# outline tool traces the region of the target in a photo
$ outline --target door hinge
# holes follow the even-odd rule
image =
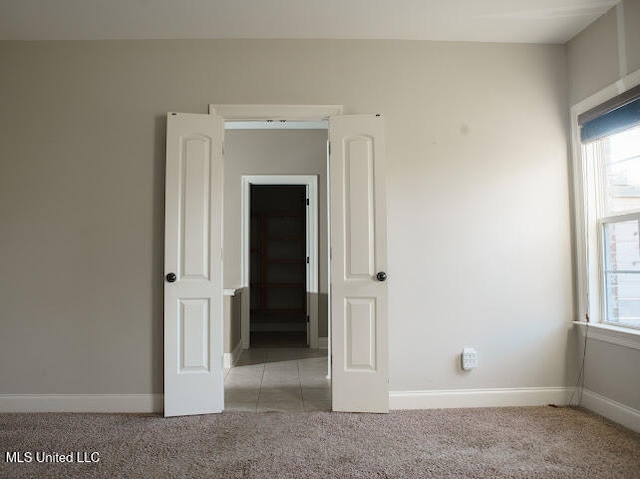
[[[310,202],[309,203],[309,198],[307,198],[306,201],[306,205],[309,206]]]
[[[331,142],[328,142],[328,154],[331,155]]]
[[[310,323],[310,317],[308,314],[306,318],[307,318],[307,323]]]
[[[306,258],[306,263],[309,264],[310,263],[310,259],[308,255]]]

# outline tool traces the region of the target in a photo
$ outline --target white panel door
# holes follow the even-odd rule
[[[221,412],[224,406],[223,371],[222,233],[223,153],[224,119],[210,115],[169,113],[167,119],[165,214],[164,352],[164,416],[172,416]]]
[[[330,146],[329,167],[331,215],[331,252],[332,390],[332,406],[335,411],[370,412],[388,412],[388,380],[386,244],[385,154],[384,123],[382,116],[366,115],[330,117]]]

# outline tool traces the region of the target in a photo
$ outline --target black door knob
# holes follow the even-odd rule
[[[166,276],[166,280],[171,283],[176,281],[177,277],[175,273],[168,273]]]
[[[387,279],[387,275],[386,272],[382,271],[377,273],[376,277],[378,281],[383,282]]]

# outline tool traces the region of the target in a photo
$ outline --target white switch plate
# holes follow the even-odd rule
[[[478,364],[477,353],[475,349],[471,348],[464,348],[461,356],[462,370],[469,370],[477,368]]]

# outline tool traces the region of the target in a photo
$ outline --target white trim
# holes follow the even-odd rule
[[[390,402],[389,409],[429,409],[452,408],[487,407],[530,406],[535,406],[551,404],[562,405],[568,404],[571,388],[563,387],[536,387],[532,388],[509,388],[438,390],[406,391],[390,391],[389,396]]]
[[[616,6],[616,20],[617,40],[618,62],[618,70],[620,79],[627,74],[628,66],[627,60],[626,37],[625,19],[624,6],[624,2],[620,1]]]
[[[573,105],[570,110],[571,125],[572,169],[573,173],[574,213],[576,256],[577,292],[578,306],[575,320],[584,321],[588,315],[592,325],[600,323],[601,307],[599,280],[599,275],[596,273],[598,266],[588,260],[587,253],[588,249],[597,248],[596,242],[598,235],[591,232],[591,245],[587,244],[586,215],[584,200],[585,196],[584,173],[581,151],[580,135],[577,118],[581,114],[640,84],[640,69],[611,84],[594,94]],[[597,264],[597,252],[593,256]]]
[[[330,219],[327,221],[326,236],[327,277],[329,278],[329,285],[327,293],[327,322],[327,372],[326,379],[332,380],[332,345],[331,341],[332,331],[332,311],[331,307],[332,301],[331,287],[332,267],[332,258],[331,235],[332,223]],[[326,153],[326,171],[327,175],[326,190],[326,204],[328,219],[330,217],[331,207],[331,191],[329,178],[331,170],[330,167],[330,142],[327,138]]]
[[[607,101],[615,96],[624,92],[640,84],[640,69],[639,69],[622,78],[614,83],[607,86],[599,91],[575,104],[571,108],[571,112],[575,114],[575,118],[571,118],[577,120],[578,115]],[[579,145],[579,135],[574,138],[577,139]],[[577,124],[577,121],[571,123]]]
[[[0,399],[0,413],[63,412],[86,413],[159,413],[163,411],[163,394],[41,394],[1,394]]]
[[[627,213],[609,216],[601,218],[600,222],[604,224],[607,223],[614,223],[628,221],[636,220],[640,220],[640,213],[636,212],[632,213]]]
[[[590,339],[606,342],[629,348],[640,350],[640,330],[615,326],[601,323],[590,323],[587,328],[585,322],[575,321],[572,323],[579,327],[582,337],[586,336]]]
[[[234,349],[231,353],[224,353],[223,359],[224,363],[223,368],[229,368],[234,367],[243,351],[242,342],[240,340]]]
[[[209,104],[209,114],[221,116],[226,120],[246,121],[257,120],[276,120],[307,121],[324,120],[336,115],[341,115],[343,111],[342,105],[253,105],[231,104]]]
[[[241,280],[243,285],[249,289],[250,273],[249,269],[250,263],[250,240],[249,236],[250,230],[250,191],[251,185],[306,185],[309,202],[307,220],[307,253],[309,260],[307,271],[307,293],[310,298],[308,303],[309,325],[310,330],[309,343],[310,348],[318,348],[318,307],[317,296],[319,291],[318,284],[318,263],[319,259],[318,250],[318,177],[314,175],[244,175],[241,179],[242,183],[241,188],[241,239],[242,243],[241,250]],[[241,335],[244,349],[248,349],[250,345],[250,314],[242,314]]]
[[[584,389],[582,393],[582,399],[581,406],[587,409],[603,416],[610,420],[620,424],[628,428],[640,433],[640,410],[634,409],[630,407],[589,390]]]
[[[429,391],[390,391],[390,409],[415,409],[477,407],[521,406],[552,404],[562,405],[567,403],[570,388],[522,388],[518,389],[451,390]],[[81,413],[162,413],[163,394],[111,394],[103,395],[81,394],[76,395],[58,394],[53,395],[39,394],[2,394],[0,398],[0,413],[70,412]],[[589,390],[583,390],[582,402],[583,407],[635,431],[640,433],[640,411]],[[233,354],[240,348],[236,347]]]
[[[225,121],[225,130],[280,130],[284,129],[301,130],[328,130],[328,121],[324,120],[316,121],[282,121],[264,120],[262,121]]]
[[[321,349],[328,349],[328,337],[319,337],[318,340],[318,348]]]

